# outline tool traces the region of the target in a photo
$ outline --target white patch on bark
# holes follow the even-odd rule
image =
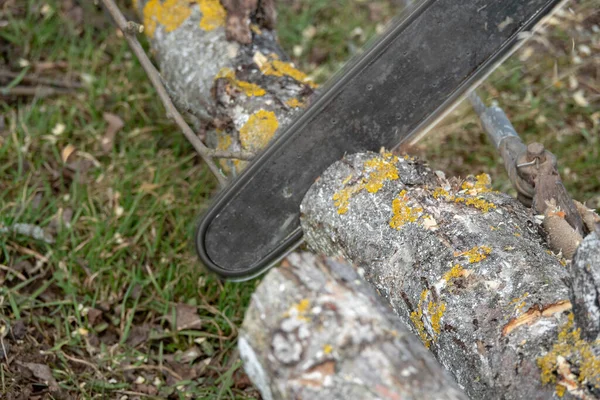
[[[242,359],[244,363],[244,369],[254,384],[260,392],[264,400],[272,400],[273,398],[269,384],[269,380],[253,349],[244,336],[240,336],[238,340],[238,348]]]

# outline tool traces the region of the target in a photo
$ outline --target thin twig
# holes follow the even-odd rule
[[[121,368],[122,371],[139,370],[154,371],[167,372],[172,376],[179,381],[183,380],[182,376],[178,374],[170,368],[164,366],[152,365],[138,365],[140,366],[133,365],[129,365]]]
[[[248,161],[253,159],[255,157],[255,153],[246,151],[233,151],[227,150],[209,149],[209,154],[213,157],[218,158],[233,159],[244,160]]]
[[[42,85],[53,86],[71,89],[80,89],[84,86],[80,83],[71,81],[45,78],[32,75],[25,75],[21,80],[21,82],[33,84],[38,84]],[[21,74],[15,72],[4,70],[0,70],[0,78],[15,79]]]
[[[4,88],[0,89],[0,94],[3,96],[32,96],[45,97],[64,94],[72,93],[74,89],[64,88],[59,88],[39,85],[30,87],[28,86],[17,86],[10,88]]]
[[[210,149],[206,147],[190,127],[174,105],[163,83],[159,73],[146,54],[143,48],[132,31],[131,26],[113,0],[102,0],[102,3],[114,20],[117,26],[122,32],[132,51],[138,59],[140,63],[158,94],[166,110],[168,117],[173,119],[182,131],[185,136],[206,163],[221,185],[226,184],[226,178],[211,158]]]

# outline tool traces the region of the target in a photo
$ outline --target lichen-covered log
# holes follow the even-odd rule
[[[293,253],[282,266],[269,273],[253,295],[239,338],[239,349],[247,372],[260,391],[264,400],[279,399],[460,399],[467,398],[419,341],[382,302],[371,287],[362,280],[350,265],[341,261],[319,257],[309,253]]]
[[[566,393],[582,398],[592,398],[599,393],[600,359],[597,355],[598,344],[584,340],[573,324],[568,285],[568,269],[546,247],[529,210],[507,195],[491,191],[487,174],[468,179],[447,181],[441,173],[435,173],[421,163],[387,154],[370,154],[352,155],[330,167],[308,192],[301,207],[303,231],[311,248],[330,256],[343,256],[362,269],[365,277],[389,303],[404,322],[410,326],[446,369],[452,373],[471,399],[549,399]]]
[[[211,146],[223,150],[258,152],[271,140],[278,129],[289,123],[295,114],[306,106],[316,85],[292,65],[278,45],[273,28],[275,16],[272,0],[195,0],[138,0],[133,3],[141,16],[145,34],[149,37],[154,55],[165,83],[172,93],[176,104],[196,118],[196,127],[202,130]],[[221,163],[226,172],[234,173],[243,167],[244,161],[222,159]]]
[[[589,340],[600,339],[600,237],[598,232],[593,232],[586,237],[577,250],[572,264],[570,268],[571,274],[571,282],[570,287],[575,319],[577,326],[581,328],[583,335]]]

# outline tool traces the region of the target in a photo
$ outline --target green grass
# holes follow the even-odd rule
[[[239,372],[239,360],[234,350],[236,334],[257,280],[243,284],[222,283],[203,272],[189,241],[196,220],[216,191],[216,182],[166,115],[146,76],[100,10],[83,1],[86,23],[73,23],[61,9],[62,2],[26,0],[2,17],[8,24],[0,30],[0,67],[29,74],[42,62],[65,62],[46,73],[89,82],[84,89],[72,94],[41,99],[3,97],[0,109],[6,124],[0,135],[0,226],[26,223],[41,226],[53,234],[56,242],[49,244],[19,234],[0,234],[0,338],[8,344],[7,328],[24,321],[28,334],[9,350],[10,364],[0,360],[0,393],[19,393],[32,383],[17,366],[17,361],[48,364],[61,389],[84,398],[113,398],[134,392],[174,398],[252,398],[257,396]],[[526,62],[518,61],[528,45],[492,75],[483,88],[488,97],[498,100],[526,141],[541,140],[558,156],[567,188],[579,199],[600,202],[598,174],[598,95],[594,72],[598,65],[598,49],[572,71],[572,38],[577,45],[598,43],[598,33],[591,33],[591,19],[597,20],[598,0],[575,3],[573,7],[587,18],[551,28],[548,45],[531,43],[534,53]],[[323,82],[364,45],[396,11],[392,2],[289,0],[280,5],[278,30],[282,45],[301,67]],[[503,168],[469,108],[460,107],[415,149],[435,167],[452,174],[491,172],[497,188],[510,190]],[[202,329],[177,331],[173,316],[181,303],[196,306]],[[119,116],[125,123],[109,152],[103,153],[100,143],[106,130],[105,111]],[[202,353],[194,363],[178,362],[182,352],[195,347]],[[572,96],[580,89],[590,104],[582,108]],[[77,149],[65,163],[61,157],[68,147]],[[580,84],[577,89],[569,88],[570,75]],[[63,123],[65,132],[55,136],[53,129]],[[190,379],[191,368],[205,367]],[[133,347],[142,332],[146,338]],[[368,4],[377,2],[379,9],[370,9]],[[179,383],[170,370],[183,379]]]

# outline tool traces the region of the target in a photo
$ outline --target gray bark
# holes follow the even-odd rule
[[[586,237],[578,248],[574,258],[572,266],[570,268],[572,279],[570,287],[571,291],[571,298],[573,303],[575,319],[577,326],[581,328],[584,336],[590,340],[594,340],[598,338],[600,334],[600,237],[597,232],[593,232]]]
[[[371,287],[364,282],[350,265],[339,260],[322,258],[308,253],[293,253],[282,266],[269,273],[253,295],[239,338],[239,348],[246,370],[265,400],[277,398],[286,399],[468,399],[419,341],[381,301]]]
[[[301,207],[303,229],[310,248],[330,256],[343,256],[363,270],[365,279],[373,285],[405,323],[419,336],[445,368],[452,373],[471,398],[544,399],[555,397],[565,391],[578,397],[591,397],[598,380],[598,358],[592,354],[597,344],[586,342],[580,352],[560,345],[559,332],[576,335],[568,320],[570,308],[567,270],[545,246],[529,211],[509,196],[487,190],[473,179],[463,186],[460,181],[446,181],[424,165],[400,158],[396,163],[399,179],[386,179],[376,193],[355,188],[371,180],[378,173],[364,162],[384,157],[372,153],[352,155],[330,167],[308,192]],[[583,358],[596,367],[577,371]],[[339,202],[342,193],[352,193],[346,205]],[[400,225],[397,230],[389,226],[395,212],[398,217],[392,224]]]

